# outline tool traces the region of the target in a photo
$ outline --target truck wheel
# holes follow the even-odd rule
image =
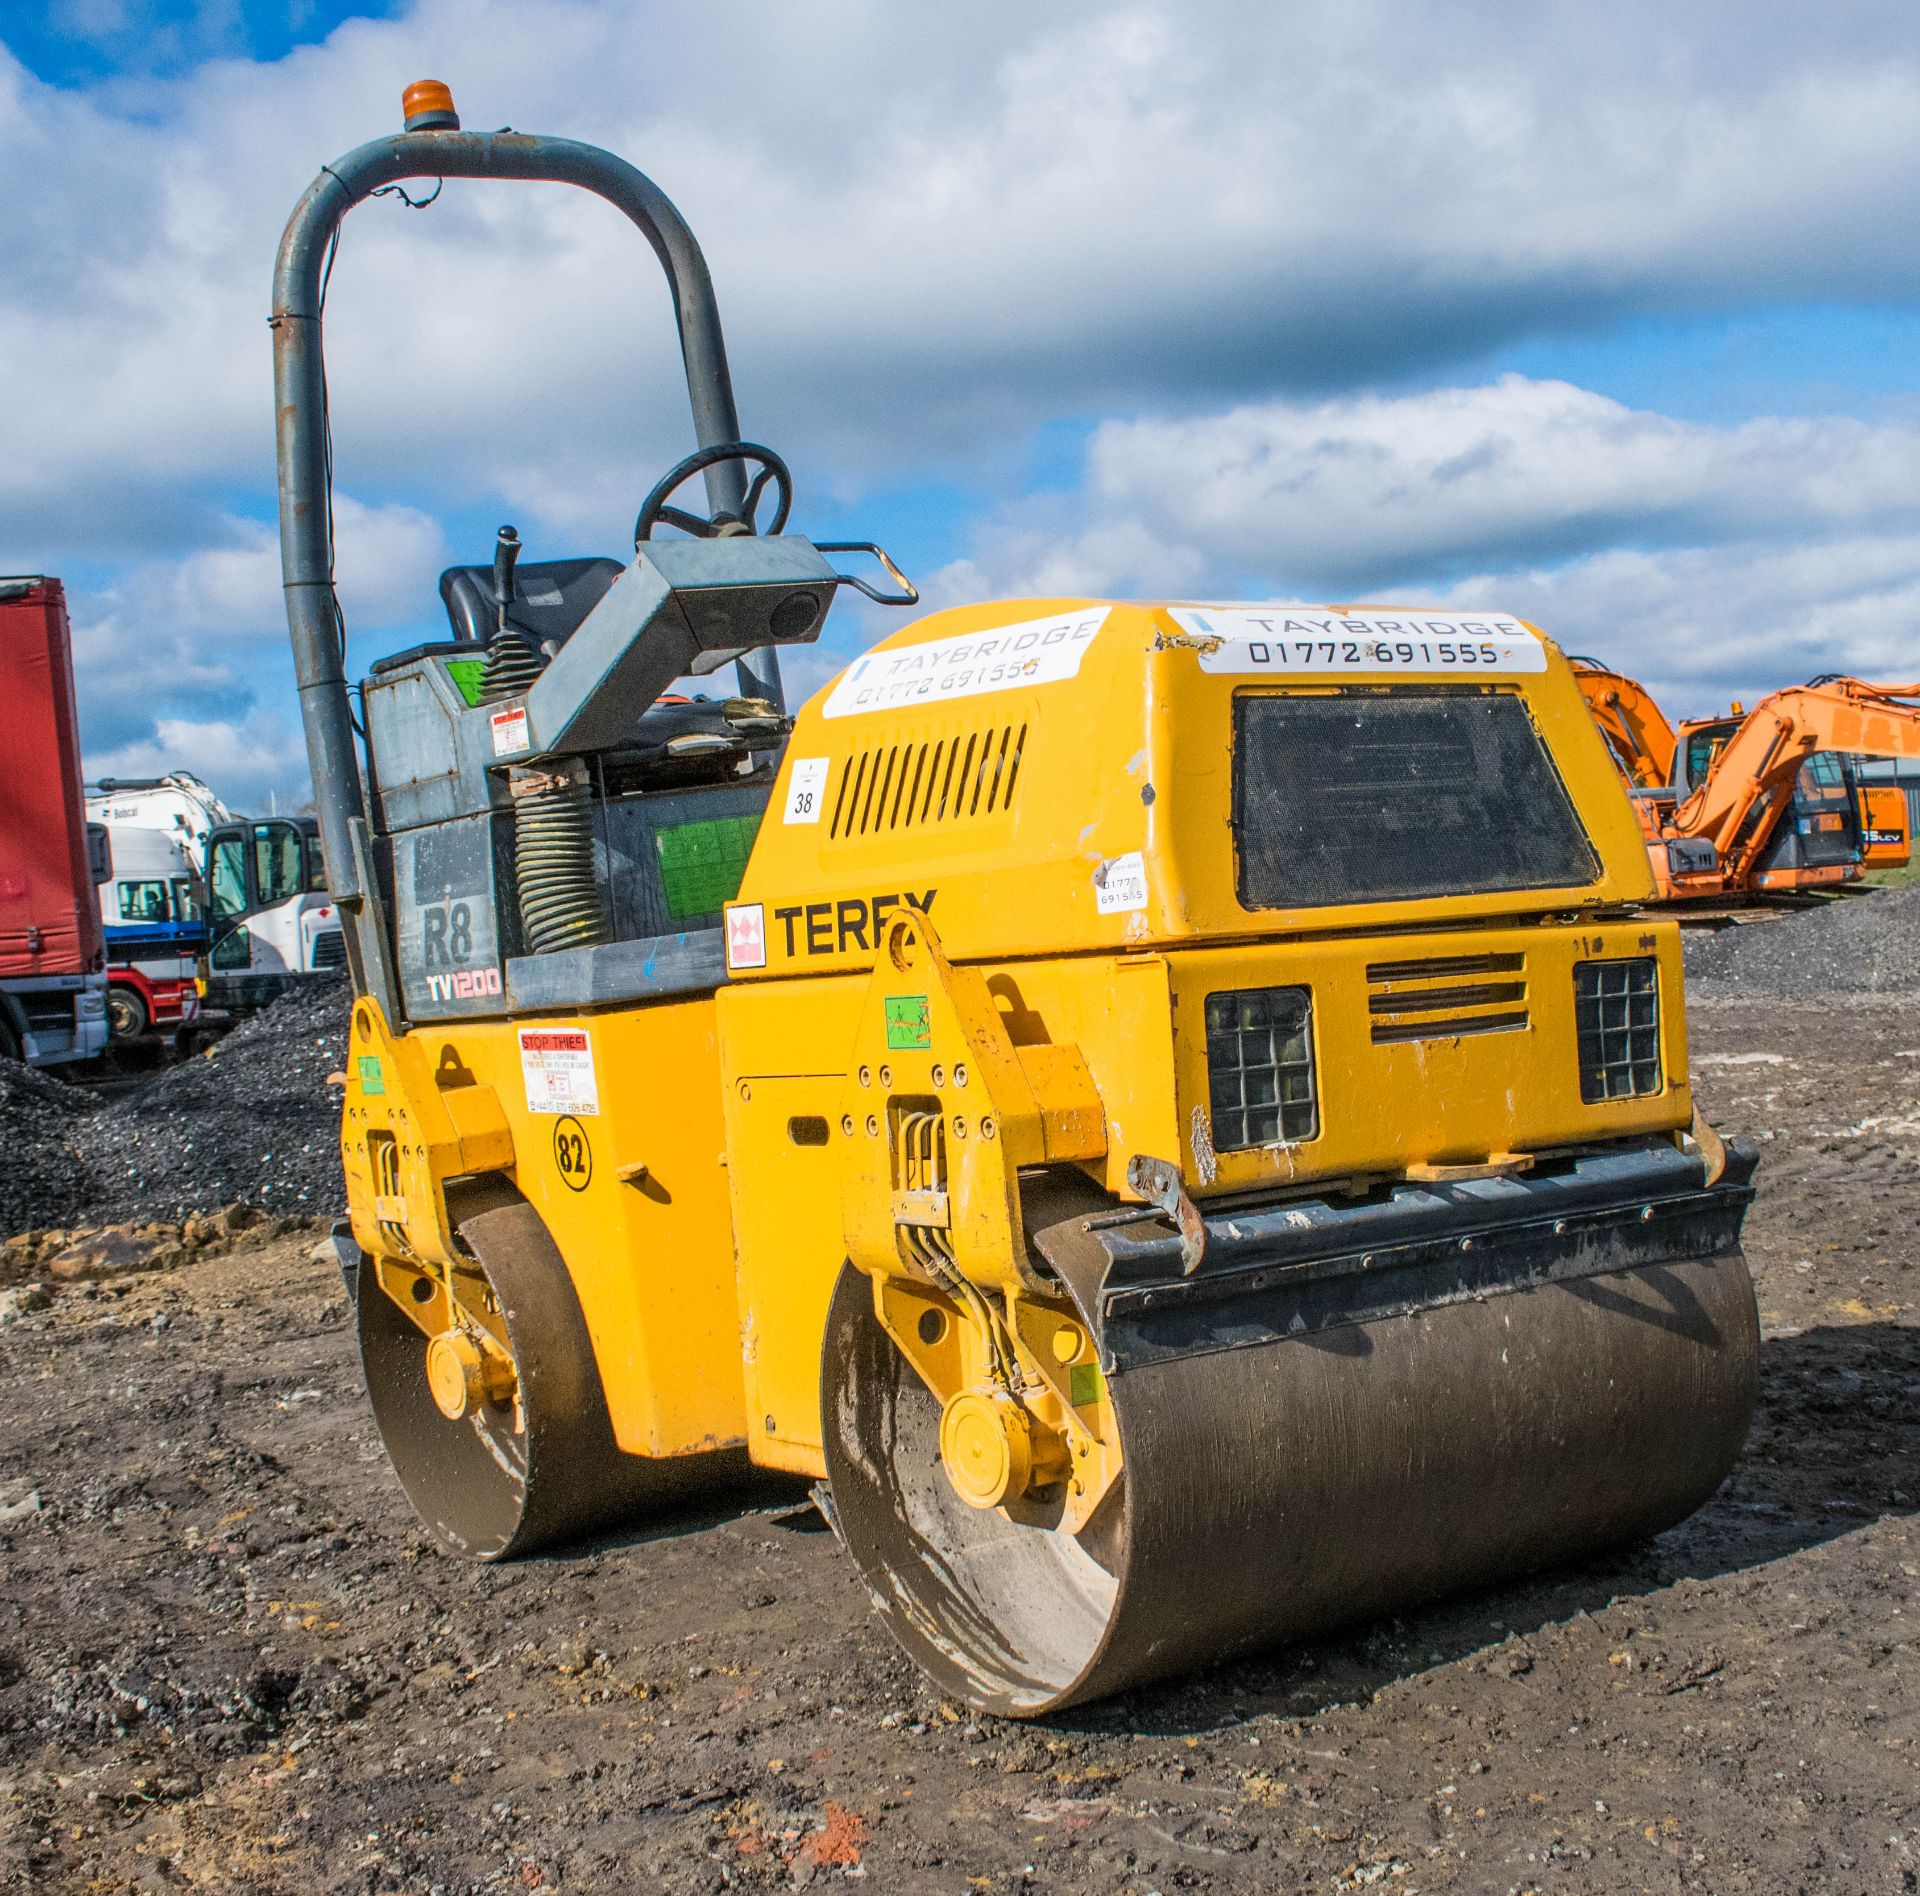
[[[4,1013],[0,1013],[0,1056],[18,1062],[24,1058],[20,1037]]]
[[[137,1040],[148,1030],[150,1019],[145,1002],[136,991],[119,985],[109,987],[107,1007],[111,1043],[124,1044]]]

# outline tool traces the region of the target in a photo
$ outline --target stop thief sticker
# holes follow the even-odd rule
[[[489,720],[491,733],[493,754],[499,756],[518,754],[528,750],[530,743],[526,710],[522,705],[494,713]]]
[[[589,1034],[579,1029],[520,1029],[518,1038],[528,1110],[533,1113],[598,1115],[597,1084]]]

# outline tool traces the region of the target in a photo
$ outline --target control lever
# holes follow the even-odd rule
[[[504,633],[508,625],[508,616],[514,595],[514,572],[521,549],[521,542],[516,529],[511,525],[503,525],[498,530],[492,570],[492,592],[496,615],[496,633]]]

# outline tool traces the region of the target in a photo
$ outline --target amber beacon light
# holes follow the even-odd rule
[[[403,93],[404,126],[407,132],[461,129],[450,88],[441,81],[422,80],[409,85]]]

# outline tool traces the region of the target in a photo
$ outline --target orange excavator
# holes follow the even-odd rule
[[[1645,836],[1661,902],[1725,901],[1833,886],[1858,879],[1863,852],[1862,799],[1848,757],[1920,758],[1920,685],[1876,685],[1832,675],[1774,693],[1747,714],[1688,721],[1675,731],[1643,686],[1593,659],[1573,659],[1582,694],[1625,779]]]
[[[1906,792],[1897,784],[1885,783],[1872,784],[1862,783],[1859,791],[1864,843],[1863,864],[1868,870],[1905,867],[1911,861],[1911,826]]]
[[[1590,657],[1569,658],[1588,709],[1606,740],[1620,771],[1631,790],[1663,791],[1670,786],[1677,738],[1666,716],[1643,685]]]

